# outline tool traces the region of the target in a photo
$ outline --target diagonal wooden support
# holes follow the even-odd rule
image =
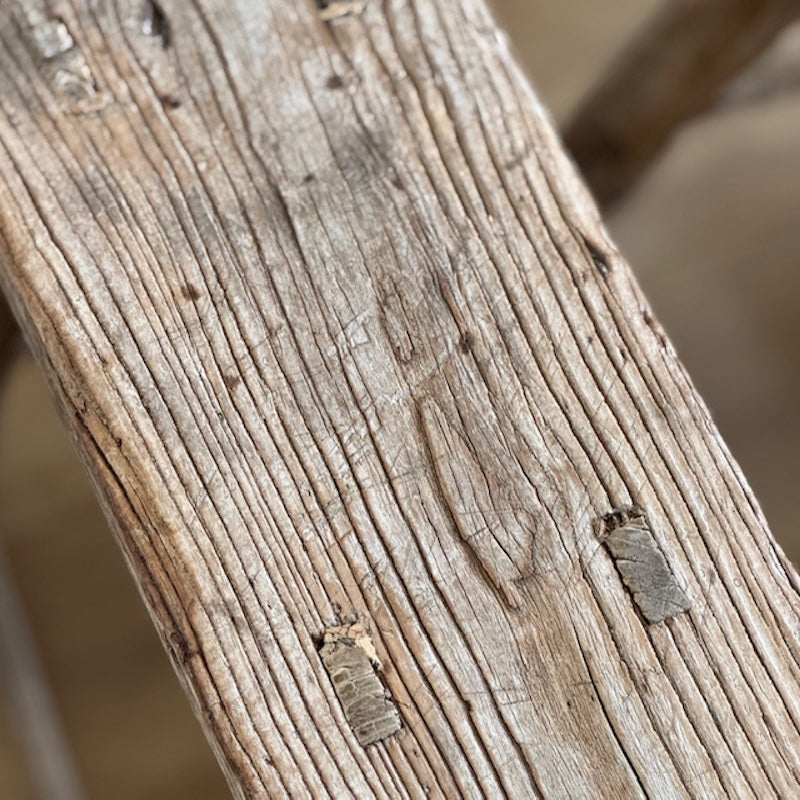
[[[237,797],[663,797],[797,794],[800,765],[797,577],[773,541],[747,487],[575,173],[480,0],[371,0],[365,3],[253,2],[61,4],[49,11],[20,2],[0,4],[0,279],[25,313],[27,330],[157,627]]]
[[[564,131],[565,144],[600,204],[609,205],[621,198],[657,156],[681,123],[704,110],[714,102],[727,82],[767,48],[784,28],[800,16],[800,1],[792,0],[664,0],[662,6],[642,31],[638,33],[580,105]]]

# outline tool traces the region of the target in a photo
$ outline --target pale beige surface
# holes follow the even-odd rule
[[[627,255],[757,493],[776,532],[793,558],[800,556],[792,515],[800,437],[796,408],[800,377],[797,264],[800,247],[796,208],[800,208],[800,135],[800,101],[797,94],[786,94],[767,103],[711,116],[683,135],[655,173],[611,220],[613,233]],[[28,359],[18,362],[3,393],[0,411],[0,502],[5,536],[90,797],[116,797],[224,797],[225,789],[105,527],[34,368]],[[642,3],[604,3],[594,19],[585,3],[508,3],[519,50],[536,69],[535,82],[543,100],[562,117],[592,73],[634,23],[630,14],[641,14]],[[0,797],[26,797],[22,789],[8,782],[15,773],[0,762]]]
[[[564,121],[595,77],[613,58],[625,41],[658,5],[658,0],[605,0],[601,3],[588,3],[584,0],[491,0],[500,23],[509,32],[514,49],[520,62],[526,69],[540,97],[557,121]]]

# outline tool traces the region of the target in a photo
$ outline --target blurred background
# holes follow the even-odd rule
[[[800,559],[800,538],[794,518],[800,447],[800,30],[795,24],[739,78],[719,103],[681,129],[646,176],[605,216],[613,237],[627,258],[762,505],[775,535],[796,564]],[[227,790],[158,640],[50,400],[46,386],[27,352],[19,353],[0,387],[0,540],[30,624],[85,797],[95,799],[225,798]],[[652,0],[494,0],[496,15],[511,34],[513,47],[557,124],[562,125],[625,42],[658,4]],[[11,699],[0,690],[0,799],[23,800],[37,798],[25,769]]]

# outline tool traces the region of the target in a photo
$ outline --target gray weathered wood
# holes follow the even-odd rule
[[[238,797],[787,797],[797,795],[800,770],[797,578],[770,536],[757,505],[558,143],[556,136],[480,0],[385,0],[318,8],[314,2],[72,3],[45,8],[6,0],[0,7],[0,280],[13,298],[167,649]],[[646,624],[596,530],[606,514],[639,506],[668,570],[688,599],[689,609],[658,624]],[[331,680],[330,635],[357,626],[367,633],[343,637],[368,655]],[[391,717],[364,713],[364,694],[397,708],[403,728],[374,744],[367,724],[389,732]]]

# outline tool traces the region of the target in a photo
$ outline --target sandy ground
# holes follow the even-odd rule
[[[800,540],[793,517],[800,448],[800,217],[800,92],[787,88],[772,97],[717,109],[681,132],[658,165],[607,222],[629,260],[761,502],[776,535],[795,562],[800,562]],[[99,799],[217,798],[227,796],[222,778],[194,720],[50,402],[45,385],[28,355],[18,357],[0,390],[0,532],[39,645],[87,797]],[[608,0],[599,5],[576,0],[496,0],[497,13],[514,35],[514,46],[555,118],[562,121],[615,50],[655,5],[654,1]],[[15,800],[34,798],[14,735],[8,697],[0,695],[0,797]]]

